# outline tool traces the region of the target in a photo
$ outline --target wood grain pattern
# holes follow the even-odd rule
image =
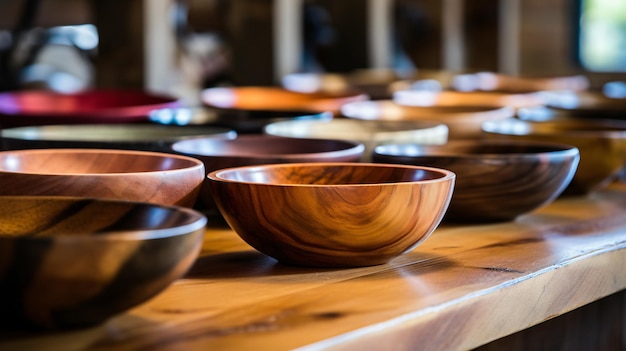
[[[149,299],[185,273],[193,263],[200,249],[206,219],[198,213],[186,209],[122,201],[59,197],[0,196],[0,267],[0,325],[6,328],[25,328],[62,329],[92,326]]]
[[[197,198],[199,190],[205,176],[204,167],[201,161],[188,157],[170,154],[137,151],[88,149],[36,149],[7,151],[0,152],[0,195],[38,195],[61,196],[78,196],[141,201],[170,205],[193,206]]]
[[[377,148],[373,157],[373,162],[416,165],[449,169],[457,175],[454,193],[444,220],[470,223],[508,221],[546,205],[558,197],[570,182],[576,171],[580,158],[578,149],[572,146],[547,143],[516,141],[501,141],[470,140],[466,141],[451,141],[444,145],[423,145],[405,144],[387,145]]]
[[[438,225],[448,206],[454,185],[454,174],[448,171],[422,167],[344,163],[319,163],[315,164],[290,164],[235,168],[213,172],[208,175],[210,187],[221,213],[234,230],[250,245],[283,263],[310,266],[343,267],[382,264],[414,247],[427,238]]]
[[[285,266],[251,248],[229,229],[214,223],[207,230],[201,255],[187,275],[158,296],[99,327],[73,332],[41,334],[0,332],[0,350],[76,351],[115,350],[183,350],[210,349],[233,350],[288,349],[325,350],[383,349],[391,347],[400,350],[467,350],[544,321],[626,288],[626,241],[623,236],[626,232],[626,183],[621,183],[587,196],[562,198],[532,214],[512,222],[484,225],[441,225],[428,240],[414,250],[383,265],[346,269],[326,269]]]

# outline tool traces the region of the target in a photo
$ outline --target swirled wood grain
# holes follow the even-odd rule
[[[558,197],[570,182],[576,171],[580,157],[578,149],[572,146],[537,142],[509,141],[472,141],[452,141],[445,145],[387,145],[377,148],[373,158],[376,162],[406,164],[443,168],[453,171],[457,176],[454,194],[444,220],[449,221],[478,222],[489,222],[508,221],[546,205]]]
[[[50,329],[78,328],[97,324],[154,296],[187,271],[197,256],[202,240],[206,218],[193,210],[122,201],[58,197],[0,196],[0,324],[4,327],[32,327]]]
[[[34,150],[17,150],[0,152],[0,195],[37,195],[60,196],[80,196],[150,202],[169,205],[193,206],[197,198],[200,187],[205,178],[204,165],[199,160],[179,155],[138,151],[86,149],[38,149]]]
[[[245,167],[209,173],[210,185],[218,206],[225,219],[244,240],[260,251],[284,263],[311,266],[363,266],[381,264],[413,248],[428,237],[438,225],[448,206],[454,183],[454,173],[443,170],[405,166],[391,166],[367,164],[296,164]]]

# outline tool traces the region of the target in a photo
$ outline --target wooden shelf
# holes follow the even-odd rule
[[[216,223],[207,230],[203,252],[191,272],[152,300],[98,327],[86,330],[51,334],[0,334],[0,350],[279,350],[283,349],[322,350],[387,349],[391,344],[395,350],[422,349],[471,349],[537,324],[620,291],[626,286],[626,183],[618,183],[605,190],[584,197],[564,198],[530,215],[521,217],[515,222],[485,225],[442,225],[421,246],[385,265],[351,269],[315,269],[284,266],[250,248],[225,226]]]

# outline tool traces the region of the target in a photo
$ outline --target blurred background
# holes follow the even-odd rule
[[[376,0],[154,0],[107,1],[91,0],[0,0],[0,91],[40,88],[68,93],[91,88],[141,88],[155,92],[162,92],[193,100],[202,88],[233,85],[276,85],[285,75],[296,72],[350,72],[361,69],[389,69],[407,71],[424,69],[460,72],[487,71],[516,75],[562,75],[583,74],[589,78],[592,90],[610,81],[626,80],[626,2],[621,0]]]

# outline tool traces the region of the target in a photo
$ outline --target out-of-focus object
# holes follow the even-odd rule
[[[449,132],[448,139],[473,139],[481,137],[481,124],[486,121],[509,118],[515,116],[514,108],[494,105],[482,106],[438,106],[430,107],[401,105],[389,100],[380,100],[378,101],[366,101],[349,103],[342,106],[341,112],[344,116],[356,119],[384,121],[390,120],[403,121],[433,121],[447,125]]]
[[[180,155],[142,151],[99,149],[51,149],[16,150],[0,152],[0,195],[37,195],[60,196],[77,196],[147,202],[168,205],[193,206],[205,176],[204,165],[200,160]]]
[[[590,83],[588,78],[582,75],[560,76],[516,76],[490,72],[480,72],[469,74],[460,74],[455,77],[453,83],[453,89],[460,91],[495,91],[515,93],[521,93],[556,90],[584,91],[589,89]]]
[[[68,94],[46,91],[20,91],[5,93],[0,93],[0,125],[4,128],[39,125],[93,123],[118,123],[141,122],[149,121],[150,112],[155,109],[178,106],[178,100],[173,97],[132,90],[92,90],[83,92]]]
[[[190,209],[127,201],[48,196],[0,196],[0,272],[0,325],[8,329],[62,330],[91,327],[144,302],[161,292],[190,268],[199,253],[207,219],[199,213]]]
[[[626,119],[626,98],[618,98],[610,97],[603,93],[594,91],[581,92],[561,91],[553,91],[549,92],[542,92],[541,95],[544,100],[546,106],[557,111],[562,115],[567,115],[577,117],[605,118]],[[613,93],[618,95],[619,91]]]
[[[579,150],[573,146],[548,143],[523,141],[463,140],[465,141],[451,141],[444,145],[390,144],[376,147],[372,161],[383,163],[406,164],[442,168],[452,171],[457,175],[454,193],[444,221],[467,222],[496,222],[513,220],[519,216],[533,211],[550,203],[560,195],[573,178],[579,162]]]
[[[602,188],[612,182],[619,173],[626,165],[626,122],[617,120],[583,119],[572,118],[543,121],[531,121],[512,118],[505,120],[485,122],[482,127],[486,137],[492,139],[517,140],[521,139],[560,143],[577,147],[580,153],[580,162],[574,177],[564,193],[572,195],[583,195]]]
[[[410,89],[397,91],[393,95],[393,101],[401,105],[414,106],[472,106],[497,106],[519,108],[535,106],[543,106],[544,102],[539,93],[517,93],[495,92],[483,92],[476,91],[470,92],[448,91],[434,91]]]
[[[230,226],[251,246],[283,263],[307,266],[330,267],[350,267],[382,264],[414,248],[428,237],[439,224],[447,209],[453,191],[455,175],[449,170],[401,165],[388,165],[365,163],[309,163],[303,164],[262,165],[219,170],[209,174],[210,185],[219,209]]]
[[[233,139],[237,137],[237,133],[232,129],[213,127],[173,126],[150,124],[74,124],[70,125],[58,125],[19,127],[0,130],[1,137],[0,142],[3,150],[43,148],[88,148],[111,149],[122,149],[167,152],[171,151],[170,147],[174,142],[194,137],[201,137],[223,139]]]

